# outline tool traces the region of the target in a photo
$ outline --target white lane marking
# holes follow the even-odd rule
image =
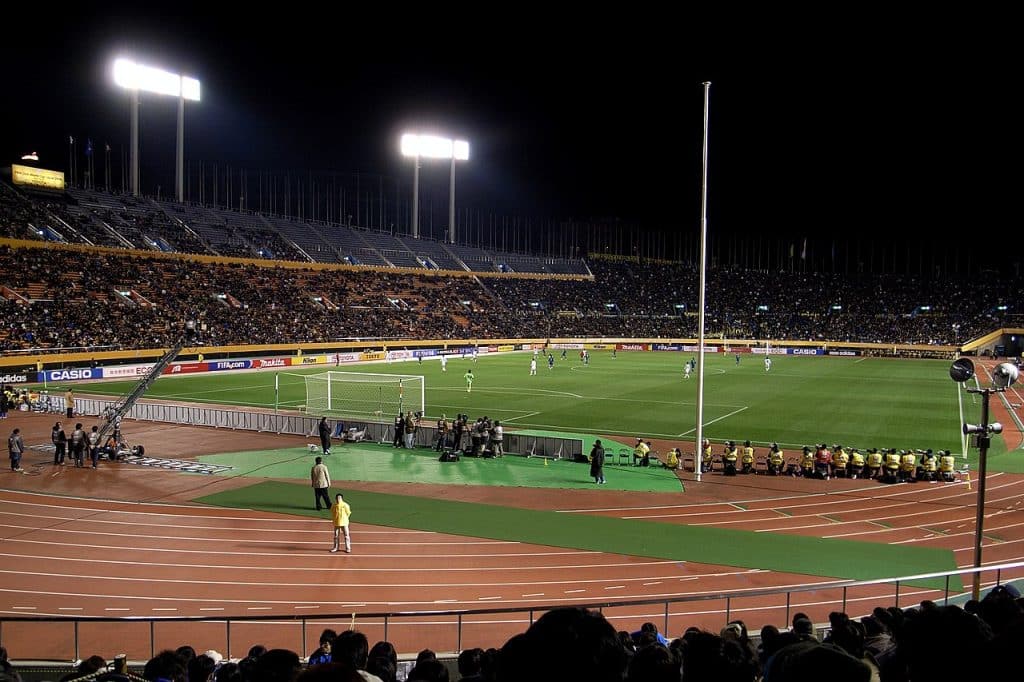
[[[561,585],[566,583],[595,585],[615,581],[634,583],[653,578],[669,579],[676,576],[653,576],[649,575],[633,578],[614,577],[582,580],[569,577],[561,580],[513,581],[489,582],[462,582],[430,583],[423,580],[409,583],[305,582],[232,581],[201,579],[156,578],[148,575],[139,577],[94,575],[91,580],[99,581],[154,584],[244,586],[290,588],[342,588],[359,589],[382,588],[394,589],[405,588],[436,588],[529,586]],[[0,574],[11,574],[26,578],[34,576],[45,578],[74,578],[77,574],[53,573],[0,569]],[[746,570],[736,572],[712,574],[699,574],[679,579],[690,580],[705,577],[743,574],[753,572]],[[0,588],[0,592],[15,591]]]
[[[13,525],[8,525],[5,527],[40,532],[69,533],[78,536],[88,535],[167,540],[177,540],[193,542],[205,542],[224,543],[231,538],[204,537],[198,536],[180,536],[118,533],[78,529],[70,529]],[[380,546],[438,546],[453,545],[457,546],[474,545],[517,545],[522,543],[510,541],[470,540],[465,542],[455,541],[423,542],[367,542],[361,544]],[[245,540],[249,543],[272,544],[279,544],[281,539],[255,539]],[[323,542],[311,541],[293,540],[291,544],[321,546]]]
[[[521,595],[523,598],[544,596],[545,593],[528,593],[530,594],[525,594]]]
[[[207,569],[235,571],[242,569],[256,571],[300,572],[305,571],[372,572],[376,574],[387,572],[421,572],[425,570],[421,567],[407,568],[383,567],[345,567],[253,566],[242,566],[230,564],[202,564],[170,563],[67,557],[61,557],[59,561],[72,561],[90,564],[106,564],[161,568]],[[556,565],[543,564],[507,566],[458,568],[446,567],[445,572],[456,572],[560,570],[567,570],[666,566],[678,563],[674,560],[658,560],[654,561]],[[53,561],[53,556],[12,553],[0,553],[0,557],[8,557],[21,560],[28,559],[36,559],[44,561]],[[437,558],[450,559],[453,555],[445,554],[430,557]],[[333,558],[317,555],[302,555],[327,560]],[[493,556],[502,558],[515,555],[478,555],[486,557]],[[377,555],[359,555],[363,558],[377,558]],[[238,552],[237,555],[250,556],[248,552]],[[279,555],[294,557],[294,553]],[[393,555],[380,555],[390,559]],[[421,555],[415,558],[426,558]]]

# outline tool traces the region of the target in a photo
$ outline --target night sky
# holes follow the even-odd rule
[[[682,6],[633,17],[580,9],[586,16],[565,16],[563,8],[518,6],[438,7],[444,21],[395,8],[373,16],[340,5],[299,7],[303,15],[288,14],[287,4],[259,16],[251,4],[211,17],[210,4],[155,17],[108,3],[93,11],[53,11],[14,23],[6,34],[1,149],[5,163],[31,150],[41,153],[43,166],[66,169],[68,136],[127,147],[129,131],[127,96],[109,81],[109,63],[120,53],[201,79],[204,101],[186,105],[186,157],[256,170],[308,170],[374,174],[411,181],[411,163],[398,156],[398,133],[409,127],[468,138],[472,159],[457,170],[459,204],[484,210],[563,219],[619,218],[662,230],[698,225],[703,80],[711,80],[710,222],[737,234],[809,234],[836,229],[878,234],[1009,228],[1020,222],[998,207],[1016,187],[1019,146],[1020,53],[997,33],[1011,29],[1006,17],[940,17],[946,26],[875,18],[759,15],[698,17]],[[143,95],[141,119],[144,191],[157,182],[172,188],[175,101]],[[448,170],[443,163],[422,170],[423,191],[447,192]]]

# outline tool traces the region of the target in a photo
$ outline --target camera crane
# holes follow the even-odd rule
[[[174,346],[167,351],[139,381],[130,393],[123,396],[115,403],[104,411],[104,422],[99,431],[99,442],[102,443],[115,429],[121,418],[127,414],[155,380],[160,376],[165,368],[175,359],[185,346],[185,340],[179,340]]]

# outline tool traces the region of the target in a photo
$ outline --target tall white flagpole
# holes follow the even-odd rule
[[[696,434],[696,442],[695,473],[698,483],[702,478],[704,389],[705,315],[706,267],[707,216],[708,137],[709,88],[712,82],[703,82],[704,90],[702,166],[701,203],[700,273],[699,282],[698,343]]]

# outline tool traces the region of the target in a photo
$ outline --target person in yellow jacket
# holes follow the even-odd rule
[[[753,472],[754,468],[754,449],[751,445],[751,441],[746,439],[741,456],[741,472],[744,474],[749,474]]]
[[[815,460],[813,450],[808,446],[804,446],[800,463],[802,477],[812,477],[814,472]]]
[[[956,480],[955,471],[955,459],[949,450],[939,451],[939,471],[941,480],[945,482],[953,482]]]
[[[345,553],[351,553],[351,538],[349,528],[349,520],[352,512],[349,504],[345,502],[341,493],[337,493],[335,504],[331,506],[332,521],[334,529],[334,542],[333,547],[330,551],[334,553],[338,552],[340,548],[340,538],[344,533],[345,547]]]
[[[876,448],[871,448],[866,459],[866,477],[873,479],[877,479],[881,474],[883,459],[883,454]]]
[[[723,473],[727,476],[735,476],[737,472],[737,464],[739,459],[738,450],[734,441],[728,441],[723,452]]]
[[[679,452],[678,448],[670,448],[666,455],[666,460],[663,464],[663,468],[673,469],[677,468],[679,463]]]
[[[917,466],[916,456],[912,450],[900,450],[900,477],[901,482],[913,482]]]
[[[833,449],[834,453],[833,469],[835,477],[849,477],[849,467],[850,457],[848,452],[840,444],[836,444]]]
[[[773,442],[771,445],[768,457],[768,473],[771,475],[779,475],[783,473],[785,460],[784,455],[777,443]]]
[[[882,477],[882,481],[886,483],[896,483],[898,480],[901,460],[900,456],[894,448],[891,448],[885,453],[884,470]]]
[[[917,468],[916,475],[917,480],[935,481],[938,469],[938,460],[931,449],[927,449],[922,453],[920,461]]]
[[[710,440],[705,438],[702,443],[701,468],[701,473],[709,473],[712,469],[712,459],[713,461],[712,446]]]
[[[855,479],[860,478],[863,473],[865,465],[865,457],[857,448],[853,448],[850,454],[849,475],[850,478]]]

